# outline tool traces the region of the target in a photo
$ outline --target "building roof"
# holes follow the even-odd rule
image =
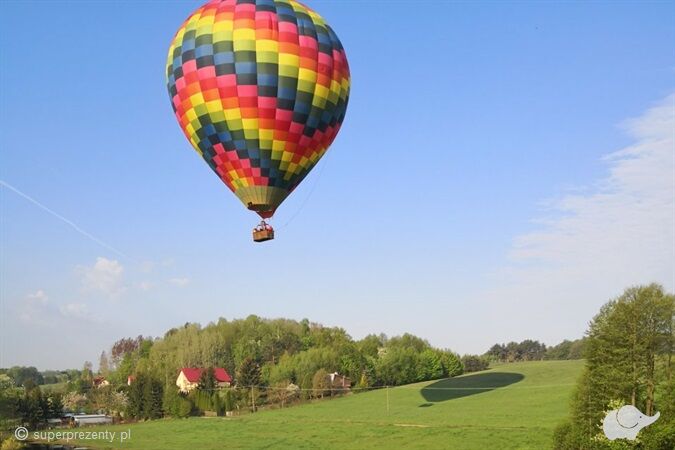
[[[205,369],[199,368],[182,368],[181,371],[185,376],[189,382],[194,383],[198,383],[200,379],[202,372]],[[228,383],[232,381],[231,377],[224,368],[214,368],[214,373],[215,379],[219,382],[228,382]]]

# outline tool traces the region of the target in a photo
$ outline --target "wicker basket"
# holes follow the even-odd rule
[[[272,230],[262,230],[258,231],[253,231],[253,240],[256,242],[262,242],[274,239],[274,231]]]

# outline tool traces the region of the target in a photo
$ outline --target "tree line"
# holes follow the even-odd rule
[[[372,334],[360,340],[354,340],[340,327],[326,327],[304,320],[299,322],[285,319],[269,320],[250,315],[247,319],[229,321],[222,319],[205,327],[191,323],[169,330],[162,339],[139,338],[121,340],[114,344],[105,364],[109,369],[108,378],[118,385],[131,376],[144,376],[146,385],[155,385],[154,393],[139,388],[129,393],[129,403],[148,404],[148,397],[163,398],[163,412],[172,415],[183,415],[208,408],[219,412],[244,407],[252,409],[265,405],[284,405],[290,401],[331,396],[340,393],[327,382],[329,373],[337,373],[350,379],[357,390],[386,385],[392,386],[459,375],[464,371],[459,356],[451,351],[432,347],[427,341],[410,334],[393,337]],[[234,377],[235,389],[214,393],[208,380],[201,380],[197,390],[189,395],[179,395],[174,382],[181,367],[224,368]],[[156,416],[159,411],[146,408],[139,417]]]
[[[484,355],[489,361],[504,362],[535,361],[538,360],[567,360],[582,359],[586,341],[584,337],[573,341],[565,340],[554,346],[548,347],[544,344],[536,340],[527,339],[520,342],[510,342],[506,344],[494,344]]]
[[[675,347],[675,299],[658,284],[627,288],[622,295],[604,305],[591,322],[586,334],[585,345],[586,365],[572,400],[570,417],[555,430],[554,445],[557,450],[665,449],[670,450],[675,448],[675,380],[673,376],[673,351]],[[636,441],[618,440],[613,442],[608,440],[602,431],[602,422],[608,411],[615,409],[623,405],[633,405],[649,416],[660,411],[660,420],[641,431]]]
[[[0,374],[0,427],[4,429],[17,424],[22,424],[34,428],[41,426],[50,418],[60,418],[63,412],[63,403],[61,393],[51,392],[44,392],[30,379],[24,381],[24,385],[20,388],[15,385],[13,380],[7,374]]]
[[[355,341],[341,328],[324,326],[304,320],[266,319],[250,315],[245,319],[230,320],[222,319],[203,327],[193,322],[168,330],[162,338],[138,337],[120,339],[100,355],[98,374],[94,373],[93,364],[87,361],[81,370],[60,372],[58,380],[64,387],[62,403],[65,410],[75,412],[102,412],[127,418],[152,419],[164,416],[181,417],[208,412],[219,414],[235,410],[254,410],[260,407],[283,406],[296,401],[340,395],[345,390],[332,384],[328,375],[335,372],[347,378],[353,391],[386,386],[393,386],[460,375],[464,370],[461,358],[451,350],[435,348],[425,340],[410,334],[392,337],[372,334]],[[180,394],[175,383],[180,369],[186,367],[203,368],[206,379],[200,380],[198,388],[188,394]],[[45,377],[34,368],[13,368],[5,371],[19,393],[26,391],[21,386],[31,379],[43,384]],[[218,389],[208,375],[216,367],[225,368],[235,381],[230,389]],[[110,384],[104,386],[93,382],[103,378]],[[14,417],[24,419],[15,407]]]
[[[537,340],[526,339],[521,342],[511,342],[504,344],[497,343],[490,347],[490,349],[481,355],[464,355],[461,359],[464,373],[486,370],[492,363],[503,363],[544,360],[574,360],[583,358],[586,341],[585,337],[577,340],[564,340],[559,344],[549,347]]]
[[[125,351],[111,354],[108,377],[119,384],[125,383],[128,376],[138,373],[147,373],[161,380],[173,382],[181,367],[223,367],[231,374],[237,374],[245,363],[256,365],[260,370],[260,383],[266,386],[283,380],[308,387],[315,372],[320,369],[345,375],[364,387],[384,385],[395,385],[456,375],[462,372],[459,356],[448,350],[434,348],[426,341],[410,334],[389,338],[384,335],[370,335],[356,342],[342,328],[326,327],[304,320],[300,322],[286,319],[264,319],[250,315],[247,319],[229,321],[222,319],[205,327],[191,323],[169,330],[162,339],[137,338],[134,345],[127,345]]]
[[[152,419],[167,416],[181,417],[208,412],[220,414],[235,410],[254,410],[259,407],[280,406],[313,398],[331,397],[345,392],[329,382],[329,374],[335,372],[348,378],[353,391],[438,379],[487,369],[490,363],[547,359],[573,359],[581,356],[585,340],[567,341],[549,348],[535,340],[493,345],[484,355],[458,355],[450,350],[435,348],[425,340],[410,334],[392,337],[376,333],[355,341],[340,327],[325,327],[307,320],[267,319],[251,316],[245,319],[231,320],[221,319],[204,327],[191,323],[168,330],[162,338],[138,337],[120,339],[100,355],[98,373],[94,373],[93,364],[87,361],[81,370],[39,372],[33,367],[16,367],[0,370],[15,388],[14,417],[24,422],[36,423],[27,417],[47,417],[39,411],[39,402],[24,401],[23,405],[33,405],[35,411],[19,410],[20,398],[48,380],[61,383],[64,394],[58,401],[66,411],[91,413],[101,412],[125,418]],[[180,394],[175,384],[178,373],[182,367],[197,367],[206,369],[197,389],[187,394]],[[230,389],[218,389],[214,380],[209,377],[215,367],[224,367],[235,379]],[[95,384],[95,380],[105,379],[110,385]],[[39,394],[49,398],[50,391]],[[30,394],[37,398],[39,390]]]

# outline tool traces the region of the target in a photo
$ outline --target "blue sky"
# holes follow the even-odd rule
[[[674,79],[672,3],[498,3],[307,1],[333,26],[348,52],[353,86],[345,124],[328,154],[273,218],[278,239],[265,245],[253,245],[249,233],[257,218],[245,209],[189,146],[173,117],[164,81],[165,55],[174,32],[201,1],[67,2],[4,1],[0,6],[0,180],[0,300],[0,365],[29,364],[44,368],[80,367],[122,336],[160,335],[174,325],[248,316],[304,318],[344,328],[357,339],[370,332],[414,333],[459,352],[484,352],[493,342],[534,338],[550,344],[580,336],[600,306],[631,283],[660,282],[672,291],[675,285],[673,170]],[[83,233],[9,188],[8,184],[79,227]]]

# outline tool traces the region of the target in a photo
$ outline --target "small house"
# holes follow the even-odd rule
[[[197,387],[203,372],[206,369],[198,368],[182,368],[176,381],[176,384],[181,392],[188,393]],[[214,377],[219,388],[224,388],[229,387],[232,381],[231,377],[224,368],[214,368]]]
[[[330,383],[331,389],[337,390],[346,391],[350,390],[351,385],[351,381],[348,377],[341,375],[337,372],[335,372],[328,375]]]
[[[93,386],[96,388],[100,388],[105,387],[110,385],[110,382],[100,375],[99,377],[95,377],[93,380]]]

